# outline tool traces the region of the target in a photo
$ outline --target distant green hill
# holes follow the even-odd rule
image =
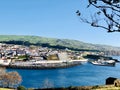
[[[62,39],[50,38],[35,36],[19,35],[0,35],[0,42],[2,43],[15,44],[19,44],[24,45],[22,44],[27,45],[32,45],[45,46],[55,48],[64,49],[66,48],[74,50],[88,50],[97,51],[95,50],[102,51],[118,51],[116,52],[120,51],[120,47],[115,47],[107,45],[103,45],[95,44],[86,43],[76,40]]]

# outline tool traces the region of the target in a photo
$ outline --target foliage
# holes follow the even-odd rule
[[[75,87],[71,86],[73,87],[60,88],[49,88],[47,89],[48,88],[44,89],[34,89],[37,90],[120,90],[120,87],[116,87],[113,85],[105,85],[101,86],[98,85],[94,86],[73,86]]]
[[[16,88],[18,89],[16,90],[27,90],[24,86],[20,86]]]
[[[0,90],[13,90],[15,89],[5,88],[0,88]]]
[[[12,87],[16,86],[20,84],[22,80],[21,76],[16,72],[7,72],[0,75],[0,86],[3,87]]]
[[[91,7],[95,9],[91,15],[90,14],[91,19],[89,20],[85,18],[83,18],[82,13],[78,10],[77,9],[77,13],[76,11],[77,15],[81,18],[79,19],[84,22],[89,24],[94,27],[99,27],[104,29],[108,31],[109,32],[120,32],[120,0],[88,0],[88,4],[89,3],[87,7],[87,8]]]
[[[29,56],[27,55],[20,55],[22,56],[18,56],[18,59],[24,60],[28,60]]]
[[[114,58],[110,57],[99,55],[91,55],[93,54],[85,56],[83,57],[86,58],[93,59],[97,60],[95,59],[99,59],[103,58],[107,60],[108,59],[109,60]]]
[[[26,90],[36,90],[33,88],[29,88]]]

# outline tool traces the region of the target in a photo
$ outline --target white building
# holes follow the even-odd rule
[[[68,56],[66,52],[61,52],[63,53],[58,53],[58,56],[59,60],[68,60]]]

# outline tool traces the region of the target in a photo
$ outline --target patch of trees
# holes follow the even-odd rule
[[[22,41],[16,40],[18,41],[14,40],[9,40],[11,41],[0,41],[0,43],[12,44],[19,45],[23,45],[28,46],[32,45],[45,47],[57,49],[62,49],[62,50],[67,48],[74,51],[87,51],[98,52],[100,50],[92,50],[90,49],[91,50],[87,49],[81,49],[73,47],[69,47],[68,45],[68,47],[63,45],[51,45],[48,43],[42,43],[36,42],[38,43],[32,43],[28,41],[24,41],[20,40]]]
[[[109,59],[107,60],[114,59],[112,57],[108,57],[100,55],[93,55],[89,54],[91,55],[83,56],[86,58],[93,59],[97,60],[95,59],[102,59],[100,58]]]
[[[31,43],[29,41],[25,41],[19,40],[18,41],[14,40],[9,40],[11,41],[0,41],[0,43],[12,44],[21,45],[29,46]]]
[[[5,69],[4,68],[0,68],[0,87],[5,87],[12,88],[16,87],[21,83],[22,79],[18,72],[15,71],[11,72],[5,72]],[[2,72],[2,73],[1,74],[1,72]]]

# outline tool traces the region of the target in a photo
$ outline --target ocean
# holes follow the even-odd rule
[[[36,70],[20,69],[7,69],[7,71],[17,71],[22,77],[22,81],[21,85],[22,85],[28,88],[36,88],[53,87],[61,87],[78,86],[88,86],[99,85],[103,85],[105,84],[105,80],[109,77],[111,77],[120,78],[120,63],[116,63],[116,66],[113,67],[109,66],[99,66],[93,65],[87,62],[88,63],[84,63],[81,65],[68,68],[58,69],[52,69],[40,70]],[[120,56],[114,56],[113,58],[120,60]]]

